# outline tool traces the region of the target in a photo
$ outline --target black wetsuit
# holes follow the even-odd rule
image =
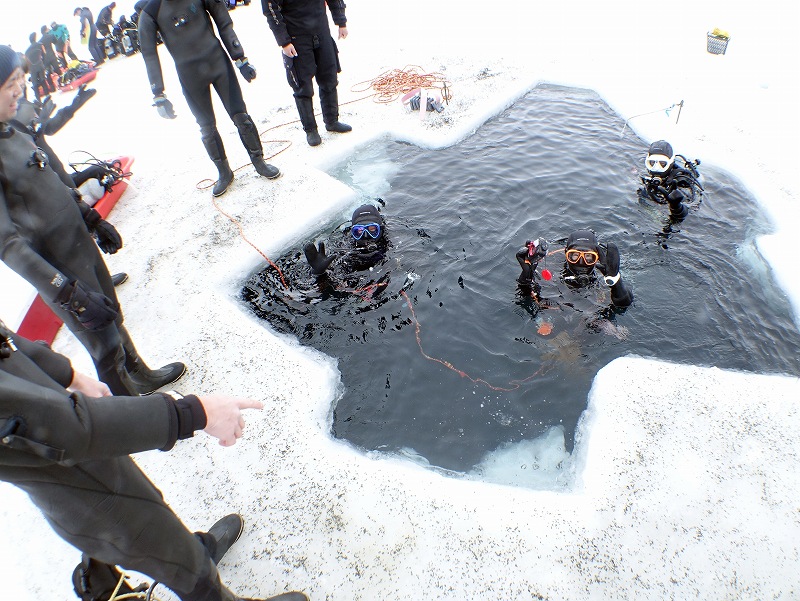
[[[44,49],[39,41],[34,41],[25,52],[29,67],[29,71],[31,82],[36,100],[49,93],[55,92],[55,88],[52,83],[46,76],[46,71],[44,63]]]
[[[226,4],[220,0],[150,0],[143,8],[138,21],[139,41],[153,95],[164,94],[164,84],[157,50],[157,33],[161,34],[164,43],[173,58],[186,101],[201,129],[201,137],[209,155],[215,162],[225,159],[224,145],[217,131],[210,90],[213,85],[225,109],[236,125],[243,143],[252,157],[264,155],[256,128],[248,114],[239,82],[231,61],[245,58],[245,53],[235,32]],[[219,33],[220,39],[215,35],[212,19]]]
[[[68,360],[47,347],[16,336],[0,322],[0,479],[24,490],[58,535],[86,554],[105,563],[144,573],[171,588],[185,601],[229,599],[210,556],[200,538],[190,533],[164,500],[161,493],[127,454],[156,449],[170,450],[178,438],[187,438],[195,428],[205,427],[205,417],[186,418],[187,398],[178,402],[161,393],[145,397],[107,397],[95,399],[66,391],[74,373]]]
[[[112,9],[111,5],[107,5],[99,12],[96,24],[97,29],[103,36],[107,36],[111,31],[111,27],[113,26]]]
[[[330,34],[330,27],[325,6],[330,10],[334,23],[340,27],[346,26],[345,5],[343,0],[298,0],[262,0],[262,9],[279,46],[284,47],[291,42],[297,52],[297,57],[283,56],[289,84],[292,88],[303,127],[307,132],[316,129],[311,102],[314,93],[312,79],[316,78],[319,89],[322,114],[326,125],[338,121],[338,74],[341,70],[336,43]]]
[[[40,42],[44,50],[44,65],[46,70],[50,73],[60,74],[60,66],[54,48],[58,48],[60,44],[51,31],[46,31],[41,37]]]
[[[88,7],[82,7],[79,14],[81,26],[81,32],[88,31],[88,47],[94,61],[98,66],[105,61],[105,52],[101,42],[97,35],[97,31],[92,13]]]
[[[107,384],[115,394],[138,394],[126,368],[126,358],[130,369],[136,352],[125,328],[121,311],[115,322],[99,330],[87,330],[72,312],[65,310],[56,299],[64,286],[73,281],[79,281],[89,289],[105,296],[119,307],[111,277],[98,248],[83,219],[81,208],[70,189],[50,165],[50,159],[34,142],[31,137],[0,122],[0,259],[35,287],[44,301],[84,345],[95,363],[99,379]]]
[[[67,55],[71,60],[78,60],[77,57],[72,50],[70,44],[70,34],[65,24],[57,24],[51,31],[57,40],[57,47],[60,53]]]

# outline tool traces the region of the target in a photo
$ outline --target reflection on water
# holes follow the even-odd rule
[[[365,201],[381,195],[391,248],[385,260],[370,271],[334,275],[327,288],[316,283],[297,248],[277,261],[292,289],[284,291],[275,270],[269,267],[246,282],[243,296],[277,330],[295,334],[300,341],[338,358],[344,390],[334,412],[333,434],[365,449],[404,453],[444,469],[507,482],[515,478],[496,476],[498,461],[562,469],[594,375],[615,357],[632,354],[679,362],[760,372],[800,374],[800,338],[792,323],[789,306],[754,249],[753,239],[768,229],[749,193],[731,175],[702,164],[705,194],[692,203],[690,215],[681,223],[669,223],[667,207],[638,198],[639,172],[648,144],[629,133],[620,138],[623,121],[590,91],[539,86],[462,143],[443,150],[425,150],[389,140],[371,145],[339,167],[334,174],[361,192]],[[557,254],[548,258],[547,267],[556,277],[541,284],[549,308],[542,309],[518,293],[515,280],[520,271],[513,254],[526,240],[540,237],[554,242],[578,228],[592,228],[602,241],[614,241],[620,248],[623,275],[635,291],[635,304],[622,315],[603,313],[609,302],[605,285],[574,291],[558,277],[563,261]],[[325,239],[333,252],[346,250],[349,243],[341,228],[332,224],[328,231],[309,232],[309,240]],[[519,458],[535,442],[549,441],[550,458],[526,463]]]

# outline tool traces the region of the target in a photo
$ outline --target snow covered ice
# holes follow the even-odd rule
[[[136,458],[190,529],[203,529],[231,510],[245,515],[245,532],[220,565],[222,577],[239,595],[273,594],[285,588],[305,590],[313,600],[681,599],[795,598],[800,592],[799,386],[797,376],[760,376],[630,357],[611,362],[596,376],[575,446],[575,483],[565,491],[540,491],[447,478],[406,460],[359,453],[329,436],[330,416],[340,385],[334,360],[271,332],[237,301],[241,280],[264,261],[196,183],[214,175],[167,55],[161,50],[167,91],[179,118],[161,120],[154,110],[141,56],[108,60],[95,81],[98,94],[51,143],[63,159],[79,148],[101,157],[134,154],[132,185],[110,217],[125,239],[125,248],[107,259],[111,272],[128,271],[131,279],[118,290],[128,325],[145,359],[153,365],[185,360],[190,372],[175,386],[183,392],[227,391],[265,401],[263,412],[250,412],[244,438],[227,450],[202,433],[168,453],[143,453]],[[322,133],[323,145],[310,149],[297,122],[264,133],[265,155],[292,145],[271,160],[285,175],[269,182],[245,166],[218,204],[241,224],[248,239],[269,257],[276,257],[325,223],[347,218],[356,200],[353,191],[324,172],[376,137],[388,135],[427,147],[442,147],[464,138],[539,82],[594,89],[624,118],[644,140],[668,139],[677,151],[733,173],[754,194],[773,222],[774,232],[743,253],[741,277],[767,277],[766,264],[791,300],[800,325],[800,281],[796,274],[798,96],[800,92],[800,58],[791,34],[800,22],[798,3],[731,3],[717,0],[689,7],[635,2],[536,4],[519,0],[407,3],[372,0],[348,4],[349,37],[339,44],[341,118],[355,129],[345,136]],[[21,601],[74,599],[69,578],[79,554],[55,535],[20,490],[2,484],[0,518],[6,534],[0,557],[5,597]],[[247,106],[260,131],[298,119],[278,51],[257,2],[232,12],[237,32],[259,76],[251,85],[242,81]],[[397,103],[377,104],[349,91],[357,84],[411,64],[446,75],[454,97],[443,113],[420,119]],[[77,53],[89,57],[77,43],[77,22],[59,1],[28,3],[0,25],[4,43],[23,49],[28,32],[53,19],[69,24]],[[18,326],[25,285],[3,274],[0,319]],[[233,167],[249,162],[234,127],[218,105],[218,124]],[[54,345],[90,373],[92,364],[78,342],[63,330]],[[716,26],[732,33],[725,56],[706,53],[706,33]],[[679,121],[659,110],[684,100]],[[119,2],[115,15],[130,13],[131,2]],[[71,96],[58,95],[56,102],[65,107]]]

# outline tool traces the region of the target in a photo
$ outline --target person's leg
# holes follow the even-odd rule
[[[283,59],[289,85],[292,89],[301,123],[306,135],[308,144],[315,147],[321,143],[313,107],[313,78],[316,73],[316,64],[314,56],[314,45],[319,42],[313,36],[299,36],[292,41],[299,55],[292,58],[284,55]]]
[[[152,369],[148,367],[139,355],[127,330],[124,325],[120,325],[118,329],[125,354],[125,369],[136,387],[138,394],[149,394],[179,379],[186,371],[186,366],[180,362],[174,362],[157,369]]]
[[[192,80],[193,73],[179,73],[184,97],[201,130],[201,140],[209,157],[217,168],[218,172],[218,178],[212,190],[212,195],[216,197],[224,193],[234,178],[234,174],[230,168],[223,143],[216,127],[216,120],[213,109],[210,90],[211,82]]]
[[[315,50],[317,64],[316,79],[318,85],[321,109],[326,130],[337,133],[345,133],[351,131],[352,127],[339,121],[339,109],[337,88],[338,84],[338,74],[341,70],[338,58],[338,49],[332,37],[320,39],[319,47]]]

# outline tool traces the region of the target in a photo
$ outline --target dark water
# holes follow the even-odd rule
[[[587,394],[596,372],[616,357],[631,354],[684,363],[768,373],[800,374],[800,337],[793,324],[788,303],[755,250],[753,239],[769,229],[752,196],[730,174],[703,164],[700,169],[705,189],[682,224],[670,224],[667,207],[638,198],[639,176],[648,144],[629,131],[621,138],[624,121],[591,91],[539,86],[461,143],[443,150],[427,150],[387,140],[362,150],[334,173],[369,199],[379,194],[386,200],[384,214],[391,246],[386,259],[373,270],[334,280],[334,291],[320,292],[297,248],[278,260],[291,290],[286,292],[272,267],[250,278],[242,295],[275,329],[297,335],[300,341],[338,358],[345,392],[335,408],[333,434],[369,451],[412,449],[436,466],[466,472],[499,446],[540,437],[553,426],[563,426],[567,451],[572,449],[575,426],[587,402]],[[551,255],[546,264],[555,277],[541,287],[552,308],[543,310],[519,295],[515,280],[520,271],[513,254],[527,239],[546,238],[555,250],[559,239],[580,228],[592,228],[601,240],[619,245],[623,277],[633,288],[636,303],[623,314],[597,319],[610,302],[605,285],[574,291],[559,280],[564,255]],[[309,240],[327,239],[330,246],[346,248],[347,236],[333,224],[327,231],[309,232]],[[543,324],[553,329],[547,336],[538,333]]]

